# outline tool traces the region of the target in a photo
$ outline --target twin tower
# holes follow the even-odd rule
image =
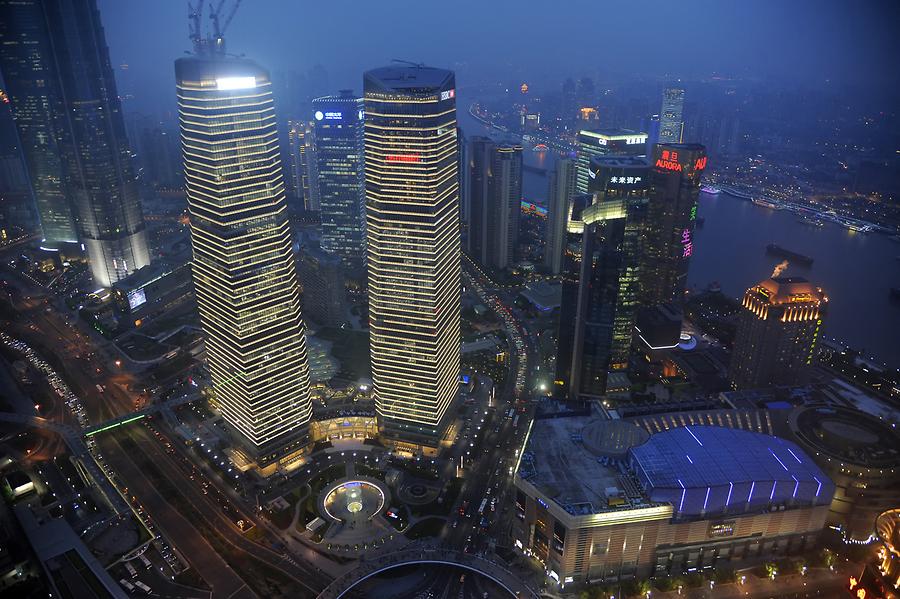
[[[208,50],[176,61],[176,78],[186,185],[191,221],[195,288],[213,384],[214,399],[225,420],[262,470],[309,447],[309,423],[312,417],[309,365],[283,177],[271,83],[268,72],[253,62]],[[364,78],[365,130],[365,177],[370,335],[370,352],[379,429],[386,442],[411,452],[436,447],[445,426],[448,409],[457,394],[460,359],[460,259],[458,153],[454,74],[448,70],[402,65],[368,71]]]

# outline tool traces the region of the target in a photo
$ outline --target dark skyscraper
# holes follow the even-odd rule
[[[498,269],[508,268],[514,264],[518,239],[519,216],[522,193],[522,146],[512,144],[496,143],[485,137],[475,137],[470,142],[469,180],[470,208],[468,216],[468,253],[484,265]]]
[[[361,273],[364,261],[365,245],[365,205],[364,182],[363,107],[362,99],[356,97],[349,91],[345,90],[339,95],[318,98],[312,101],[314,158],[316,162],[316,179],[311,183],[317,186],[321,228],[321,247],[324,251],[339,256],[344,263],[353,270]]]
[[[629,129],[593,129],[579,131],[576,140],[577,164],[577,172],[576,193],[589,193],[590,171],[590,162],[593,157],[610,155],[625,156],[643,155],[646,151],[647,134]]]
[[[680,301],[685,289],[688,266],[693,250],[693,233],[696,219],[701,175],[707,163],[705,148],[698,144],[657,144],[651,161],[650,178],[650,192],[646,228],[645,264],[642,269],[642,305],[653,305]]]
[[[744,296],[729,371],[729,379],[734,388],[740,390],[761,388],[773,385],[789,385],[803,382],[803,376],[812,360],[828,300],[823,291],[801,277],[785,277],[776,275],[749,289]]]
[[[434,452],[448,422],[449,409],[458,394],[460,361],[460,300],[461,286],[458,151],[454,73],[430,67],[393,65],[364,73],[365,128],[365,157],[370,345],[374,392],[379,429],[386,440],[408,450]]]
[[[626,369],[628,363],[633,326],[639,295],[639,270],[644,219],[649,193],[649,167],[646,159],[635,157],[602,157],[592,160],[592,204],[580,209],[583,227],[580,260],[570,260],[568,265],[578,271],[566,273],[563,281],[571,288],[564,295],[560,318],[559,348],[557,362],[556,393],[571,399],[588,399],[602,396],[606,391],[609,371]]]
[[[150,262],[135,174],[126,138],[124,122],[96,0],[2,0],[0,6],[0,62],[11,99],[43,229],[47,242],[80,242],[86,247],[95,283],[106,287]]]

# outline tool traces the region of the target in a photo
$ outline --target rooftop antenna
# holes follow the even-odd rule
[[[204,0],[198,0],[195,5],[189,0],[188,4],[189,12],[189,31],[195,54],[208,54],[225,55],[225,43],[224,34],[242,1],[236,0],[222,19],[223,11],[226,0],[219,0],[215,6],[211,1],[209,7],[209,18],[212,23],[212,30],[211,35],[205,35],[201,27],[204,5]]]
[[[192,5],[190,1],[188,2],[189,16],[189,38],[191,39],[195,53],[200,54],[203,50],[204,42],[200,24],[203,10],[203,0],[198,0],[196,6]]]
[[[226,0],[219,0],[218,4],[214,9],[212,3],[210,3],[210,16],[213,26],[213,34],[210,42],[215,53],[221,54],[225,54],[225,43],[224,34],[241,3],[241,0],[236,0],[234,4],[230,9],[224,19],[224,23],[219,22],[221,13]]]

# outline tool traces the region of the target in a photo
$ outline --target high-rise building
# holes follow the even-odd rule
[[[828,299],[822,289],[813,285],[803,278],[776,275],[747,290],[744,296],[729,371],[730,384],[737,390],[761,388],[774,385],[791,385],[801,383],[808,366],[812,361]]]
[[[644,228],[644,244],[640,269],[640,304],[644,308],[638,319],[639,336],[650,349],[672,348],[679,343],[680,326],[673,326],[671,314],[679,311],[685,289],[689,262],[694,250],[693,241],[702,173],[707,163],[705,147],[699,144],[656,144],[651,160],[649,200]],[[663,313],[655,313],[664,305]],[[676,316],[675,321],[680,323],[680,316]]]
[[[202,327],[206,335],[207,358],[213,384],[215,404],[249,457],[264,469],[297,453],[308,445],[308,425],[312,409],[309,393],[309,367],[296,266],[292,246],[269,72],[250,60],[227,57],[218,45],[196,43],[195,55],[176,60],[175,67],[187,196],[190,210],[194,283]]]
[[[315,98],[312,103],[314,130],[313,140],[316,165],[316,178],[314,183],[317,187],[321,227],[321,246],[324,251],[337,255],[352,270],[362,272],[365,250],[365,205],[363,163],[363,108],[362,99],[355,97],[350,90],[341,90],[340,95]]]
[[[364,77],[365,124],[365,166],[371,362],[379,429],[386,440],[408,450],[430,450],[436,447],[446,427],[449,408],[457,396],[460,361],[460,300],[461,286],[458,155],[455,97],[455,77],[451,71],[421,66],[395,65],[368,71]]]
[[[319,212],[318,186],[314,184],[316,180],[316,161],[314,156],[313,127],[312,122],[304,121],[288,121],[288,135],[290,150],[290,166],[291,182],[296,200],[305,212]]]
[[[345,280],[339,256],[323,252],[317,248],[306,246],[301,249],[298,267],[300,280],[302,287],[302,306],[304,318],[312,322],[327,326],[340,326],[347,320],[345,296]]]
[[[583,130],[578,133],[576,140],[577,172],[576,193],[589,193],[589,186],[591,170],[590,164],[591,159],[598,156],[614,155],[619,156],[637,156],[645,154],[646,148],[647,134],[627,129],[598,129],[594,130]]]
[[[683,88],[675,86],[665,87],[663,92],[662,107],[660,121],[659,143],[683,143],[684,120],[683,118],[684,98],[685,92]]]
[[[498,269],[508,268],[514,263],[518,239],[519,218],[522,193],[522,146],[517,144],[497,143],[485,137],[475,137],[470,140],[469,182],[469,201],[467,250],[470,255],[484,265]]]
[[[686,287],[686,279],[690,257],[693,253],[693,235],[697,212],[701,175],[706,166],[707,160],[704,146],[697,144],[659,144],[654,148],[650,172],[650,194],[646,226],[646,244],[644,252],[645,263],[642,267],[642,305],[649,306],[672,302],[680,303]]]
[[[81,242],[89,255],[94,282],[105,287],[150,263],[136,177],[128,146],[122,113],[96,0],[3,0],[0,4],[0,62],[17,125],[44,232],[48,242]]]
[[[571,159],[558,159],[555,168],[550,174],[548,200],[548,214],[546,238],[544,249],[544,265],[552,275],[557,275],[561,272],[567,237],[567,227],[571,210],[571,203],[575,194],[576,170],[575,161]]]
[[[583,226],[580,260],[567,261],[579,271],[565,277],[566,284],[576,286],[575,293],[564,294],[565,302],[561,307],[559,343],[555,389],[557,395],[580,400],[598,398],[606,393],[608,372],[628,368],[632,333],[639,296],[639,272],[642,234],[649,193],[648,160],[638,157],[602,157],[592,160],[592,204],[583,208],[580,214]]]

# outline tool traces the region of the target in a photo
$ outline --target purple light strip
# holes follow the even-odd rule
[[[683,483],[680,479],[677,479],[682,488],[682,493],[680,502],[679,507],[679,512],[681,512],[683,508],[684,500],[685,502],[686,489]]]
[[[798,463],[802,463],[802,462],[798,456],[789,448],[787,448],[787,450],[795,459]]]
[[[750,491],[748,495],[747,502],[750,503],[751,501],[755,486],[755,481],[752,481]]]
[[[693,461],[689,455],[686,455],[687,460],[693,465]]]
[[[703,446],[702,442],[698,439],[696,435],[691,431],[689,427],[686,426],[685,428],[687,431],[701,447]]]
[[[792,498],[796,498],[799,486],[799,481],[796,476],[792,475],[793,480],[795,481],[795,485],[793,493]]]
[[[707,508],[708,501],[710,494],[710,487],[707,487],[706,495],[705,498],[703,506],[703,507],[704,512]]]
[[[777,484],[777,481],[773,481],[773,486],[770,495],[770,502],[773,501],[774,496]]]
[[[732,496],[733,487],[733,483],[729,481],[729,489],[728,494],[726,500],[725,506],[728,507],[730,500]]]
[[[816,477],[814,475],[814,479],[818,484],[818,485],[816,493],[816,497],[819,497],[822,486],[822,482]]]
[[[789,471],[785,465],[780,459],[774,452],[770,447],[769,451],[782,467],[785,471]]]

